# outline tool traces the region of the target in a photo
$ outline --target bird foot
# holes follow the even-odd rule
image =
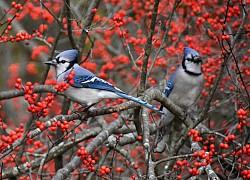
[[[185,111],[184,109],[185,116],[185,120],[188,116],[194,123],[196,119],[195,116],[195,115],[193,111]]]
[[[152,150],[156,153],[161,153],[167,148],[168,148],[167,144],[168,138],[168,134],[164,133],[164,127],[162,126],[160,127],[159,128],[159,129],[156,134],[155,145],[154,150]]]
[[[153,151],[155,152],[153,153],[161,153],[165,151],[167,149],[168,150],[167,142],[168,138],[168,135],[164,135],[160,140],[158,138],[157,142],[158,140],[158,143],[156,143]]]
[[[82,105],[79,107],[73,110],[72,113],[76,113],[79,114],[87,112],[90,108],[94,106],[96,103],[92,104],[88,106],[82,106]]]
[[[81,114],[82,111],[83,113],[86,107],[81,105],[81,106],[73,110],[72,111],[72,115],[73,113],[77,114]]]

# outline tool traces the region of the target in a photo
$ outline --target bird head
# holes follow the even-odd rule
[[[187,47],[184,47],[184,55],[183,59],[182,64],[183,69],[188,73],[194,75],[198,75],[202,74],[201,66],[202,60],[202,59],[199,55],[199,53],[195,50],[191,48]]]
[[[48,61],[44,63],[50,65],[51,65],[55,67],[56,69],[57,75],[67,71],[67,70],[71,69],[74,65],[75,64],[77,64],[78,54],[78,50],[73,49],[71,50],[67,50],[60,53],[51,61]]]
[[[188,61],[194,63],[201,63],[202,59],[200,57],[198,52],[197,51],[193,49],[188,47],[184,47],[184,61]]]

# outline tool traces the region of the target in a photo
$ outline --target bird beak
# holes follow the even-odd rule
[[[204,58],[199,57],[195,59],[194,62],[199,63],[200,61],[201,63]]]
[[[55,64],[57,64],[55,59],[51,60],[53,61],[47,61],[43,63],[50,65],[55,66],[57,65]]]
[[[201,61],[203,60],[199,57],[199,58],[195,60],[197,61]]]

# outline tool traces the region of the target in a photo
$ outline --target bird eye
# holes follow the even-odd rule
[[[67,62],[65,60],[61,60],[61,63],[65,64],[63,63]]]

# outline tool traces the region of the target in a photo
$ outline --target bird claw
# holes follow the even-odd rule
[[[184,110],[184,112],[185,120],[188,116],[193,122],[197,119],[194,117],[194,113],[192,111],[188,111]]]
[[[79,112],[79,107],[78,109],[74,109],[71,113],[72,114],[76,114],[80,117],[83,115],[81,114],[83,113]]]
[[[157,139],[157,144],[156,142],[155,147],[153,151],[155,152],[153,153],[161,153],[165,151],[165,149],[168,149],[167,143],[168,137],[169,136],[165,135],[160,138],[162,139]]]
[[[184,119],[186,119],[189,114],[186,110],[182,110],[184,111]]]
[[[159,129],[156,134],[155,146],[153,151],[156,153],[161,153],[166,149],[167,145],[168,135],[164,133],[164,129],[163,125],[160,124]]]
[[[82,105],[78,108],[72,111],[72,113],[80,114],[81,116],[81,113],[85,113],[92,107],[97,103],[93,103],[95,104],[92,104],[88,106],[82,106]]]

